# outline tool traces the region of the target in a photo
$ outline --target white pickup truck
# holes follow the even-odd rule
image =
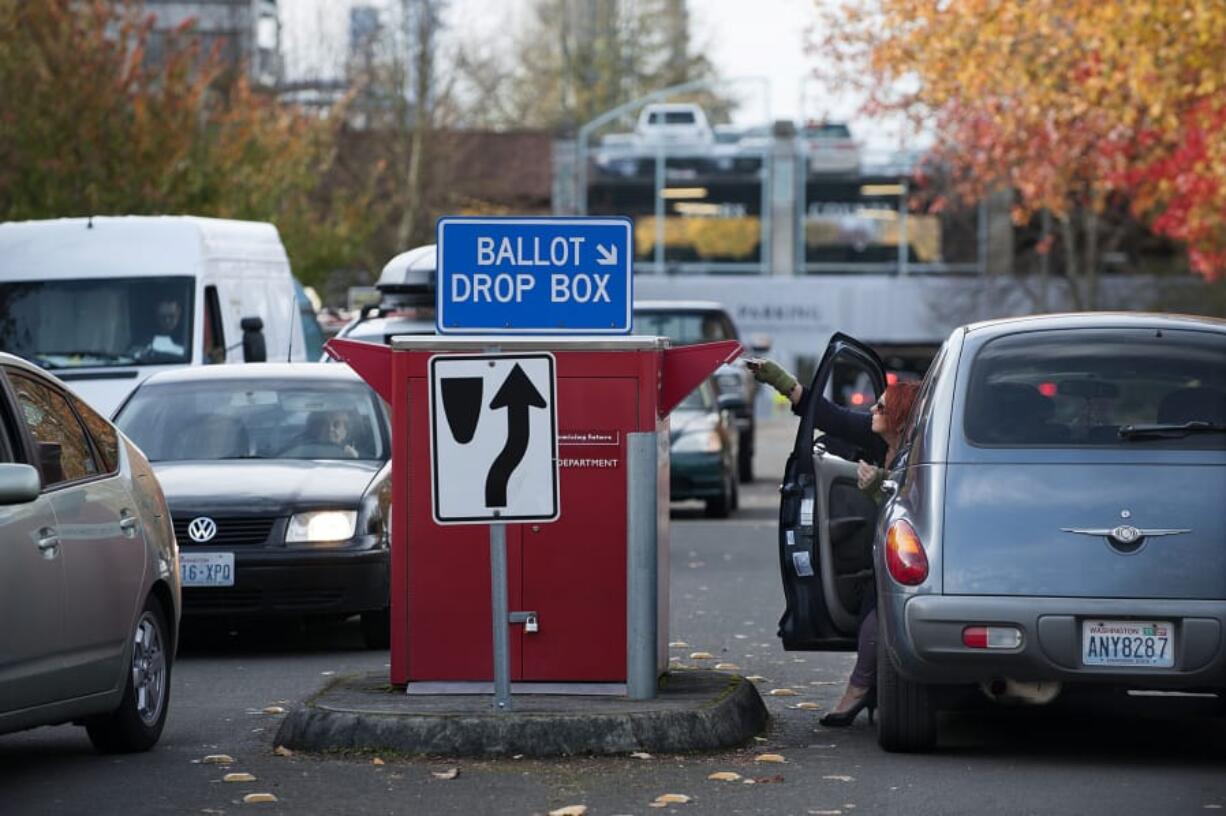
[[[702,108],[696,104],[684,103],[662,103],[647,105],[641,112],[634,131],[640,147],[653,147],[662,144],[670,148],[681,146],[708,147],[714,143],[714,133]]]

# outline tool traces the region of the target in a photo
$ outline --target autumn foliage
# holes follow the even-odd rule
[[[107,214],[180,213],[270,221],[278,226],[297,274],[308,282],[335,267],[353,263],[370,231],[370,196],[352,190],[342,193],[325,183],[333,164],[337,121],[305,114],[249,86],[242,70],[223,64],[216,53],[203,49],[189,24],[167,34],[154,34],[152,19],[135,0],[0,0],[0,220]]]
[[[1186,242],[1193,267],[1210,278],[1226,271],[1226,2],[1214,0],[836,0],[822,3],[818,49],[832,67],[826,79],[862,90],[872,113],[901,113],[936,136],[935,159],[952,174],[954,194],[973,201],[1002,186],[1015,191],[1019,221],[1044,208],[1063,221],[1080,212],[1096,213],[1122,200],[1157,233]]]

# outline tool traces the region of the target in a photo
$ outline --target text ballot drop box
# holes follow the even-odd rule
[[[505,524],[508,580],[510,677],[519,690],[546,690],[558,684],[584,684],[557,688],[620,693],[627,688],[654,682],[667,665],[668,622],[669,412],[707,376],[742,352],[736,341],[670,348],[666,339],[654,337],[403,336],[394,338],[391,347],[336,338],[328,343],[329,353],[353,367],[393,408],[393,490],[392,513],[391,682],[414,691],[476,691],[493,681],[489,526],[463,523],[465,507],[437,494],[469,485],[466,501],[485,502],[490,490],[516,491],[542,520],[517,522],[509,512]],[[530,440],[516,438],[527,433],[527,417],[541,413],[550,398],[556,415],[557,494],[551,498],[550,473],[529,464],[524,449],[541,443],[549,423],[538,417]],[[453,373],[451,393],[432,393],[431,367]],[[546,360],[552,369],[557,394],[547,395],[531,367],[544,371]],[[483,356],[522,359],[525,385],[505,360],[482,360]],[[451,399],[446,423],[438,415],[442,398]],[[432,443],[445,473],[432,472]],[[508,477],[507,465],[529,469]],[[556,500],[556,519],[548,521],[551,500]]]

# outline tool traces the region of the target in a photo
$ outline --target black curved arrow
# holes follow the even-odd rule
[[[527,450],[530,433],[529,407],[545,408],[547,403],[517,362],[489,404],[490,410],[507,409],[507,438],[504,447],[492,464],[486,479],[485,500],[487,507],[505,507],[507,503],[507,488],[510,477],[522,460]]]

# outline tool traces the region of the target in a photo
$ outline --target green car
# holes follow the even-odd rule
[[[696,499],[705,501],[707,517],[726,518],[738,506],[738,483],[736,471],[738,439],[731,410],[726,405],[723,409],[709,378],[688,395],[672,412],[670,420],[671,472],[671,500],[676,501]]]

